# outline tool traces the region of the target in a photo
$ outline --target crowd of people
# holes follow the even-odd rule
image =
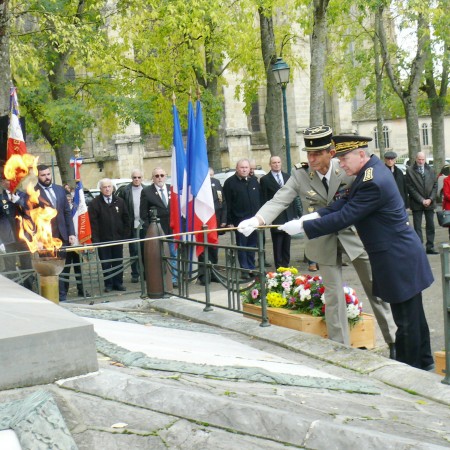
[[[396,152],[385,152],[384,162],[369,153],[368,144],[371,138],[353,135],[334,136],[330,127],[323,125],[304,130],[304,138],[307,163],[296,164],[290,174],[283,170],[281,157],[272,155],[268,162],[269,172],[259,179],[252,173],[256,163],[244,157],[236,162],[236,172],[221,185],[210,168],[211,184],[218,228],[234,227],[237,247],[257,247],[257,227],[270,224],[279,225],[270,229],[274,268],[289,267],[291,259],[291,236],[302,232],[305,238],[305,257],[312,272],[319,269],[327,293],[326,322],[329,339],[349,345],[349,330],[343,288],[344,282],[342,268],[345,257],[350,261],[360,280],[390,352],[390,357],[425,370],[434,368],[430,347],[428,326],[423,309],[421,292],[434,281],[426,254],[436,255],[434,219],[437,185],[435,172],[425,161],[425,155],[420,151],[405,175],[396,165]],[[91,226],[93,243],[110,243],[97,249],[102,268],[105,292],[125,291],[123,276],[123,245],[120,241],[145,237],[152,211],[156,211],[163,233],[170,236],[170,188],[164,168],[156,167],[152,173],[152,184],[143,186],[143,171],[135,168],[131,174],[132,181],[116,195],[111,180],[106,178],[99,181],[100,195],[91,202],[88,210]],[[53,236],[61,239],[65,247],[77,242],[71,213],[73,190],[69,185],[59,186],[53,182],[50,168],[41,164],[38,168],[36,188],[39,192],[39,205],[56,208],[58,214],[52,221]],[[18,237],[17,216],[25,213],[26,193],[9,191],[9,184],[2,172],[0,198],[4,205],[0,212],[0,251],[8,253],[24,250],[24,244]],[[74,266],[78,294],[87,297],[91,295],[83,286],[78,252],[68,252],[60,288],[60,301],[67,300],[69,267]],[[255,251],[238,250],[242,281],[253,279],[256,271]],[[138,244],[130,241],[131,283],[139,283],[141,274],[138,258]],[[444,209],[450,209],[450,176],[444,183]],[[218,250],[210,246],[208,253],[211,264],[218,264]],[[22,269],[31,268],[29,256],[25,253],[18,261]],[[394,270],[397,274],[395,286],[384,282]],[[5,258],[6,270],[14,270],[16,260]],[[205,284],[206,280],[204,270],[199,270],[198,283]],[[172,280],[174,287],[178,285],[177,272],[173,266]],[[170,257],[176,258],[176,246],[170,243]],[[407,208],[412,212],[413,226],[409,224]],[[425,247],[421,230],[425,216]],[[31,289],[32,277],[24,285]],[[207,279],[217,281],[213,274]],[[403,255],[400,264],[398,255]]]

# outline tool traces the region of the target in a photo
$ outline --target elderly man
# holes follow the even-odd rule
[[[166,173],[164,169],[160,167],[156,167],[152,172],[152,179],[153,183],[142,190],[140,204],[140,216],[144,223],[141,237],[145,237],[147,229],[150,223],[151,214],[149,209],[155,208],[163,232],[167,235],[173,234],[170,225],[170,187],[166,182]],[[177,250],[174,243],[170,242],[168,245],[171,258],[170,263],[173,267],[172,272],[172,282],[174,288],[178,287],[177,274],[175,269],[176,265]]]
[[[225,181],[223,190],[227,206],[227,221],[230,226],[236,226],[243,220],[252,217],[260,207],[260,186],[256,176],[250,176],[250,161],[247,159],[240,159],[236,165],[236,173]],[[238,259],[241,268],[248,271],[241,274],[241,279],[249,279],[252,273],[248,273],[255,269],[255,252],[251,251],[238,251]],[[237,246],[246,247],[257,247],[257,236],[256,231],[245,236],[240,233],[236,232],[236,242]]]
[[[91,225],[92,237],[93,243],[99,243],[123,240],[128,238],[130,234],[130,225],[128,209],[123,199],[113,195],[113,187],[112,182],[109,178],[105,178],[99,181],[100,193],[91,203],[88,211]],[[122,291],[127,290],[123,284],[123,243],[109,246],[99,248],[98,252],[104,274],[104,284],[106,293],[113,291],[111,290]]]
[[[333,137],[340,166],[348,176],[357,175],[348,194],[330,205],[296,221],[289,222],[281,228],[290,233],[297,233],[303,230],[309,239],[315,239],[328,234],[336,232],[354,224],[369,256],[372,265],[374,294],[391,304],[392,313],[397,326],[396,339],[396,360],[424,370],[435,370],[430,345],[430,334],[422,303],[422,290],[430,286],[433,281],[431,268],[418,236],[409,225],[408,218],[404,205],[393,178],[381,161],[368,150],[368,143],[372,138],[352,135]],[[395,273],[395,282],[385,283],[391,278]]]
[[[372,280],[370,262],[362,244],[351,224],[338,231],[324,235],[318,239],[308,240],[305,245],[306,256],[318,262],[326,291],[326,305],[325,314],[328,335],[330,339],[349,345],[350,343],[346,304],[343,290],[342,263],[342,255],[348,255],[361,281],[385,340],[390,349],[390,357],[395,358],[395,327],[389,305],[375,297],[372,291]],[[354,178],[346,175],[339,167],[332,144],[332,130],[328,125],[305,129],[304,133],[305,149],[310,167],[307,171],[300,163],[296,165],[289,180],[273,199],[264,205],[258,212],[256,217],[258,224],[269,223],[299,194],[304,210],[311,214],[302,217],[307,217],[316,211],[328,206],[339,200],[348,191]],[[280,228],[289,234],[293,234],[282,226]],[[245,228],[245,224],[240,224],[238,228]]]
[[[412,212],[414,228],[421,242],[423,242],[422,229],[422,217],[425,216],[426,230],[426,253],[433,255],[439,254],[434,248],[435,231],[434,220],[434,211],[436,207],[437,181],[434,170],[425,162],[425,154],[419,151],[416,156],[414,164],[408,168],[406,176],[409,195],[409,205]]]
[[[131,176],[132,182],[127,185],[119,192],[118,196],[124,200],[127,207],[130,221],[130,234],[129,238],[132,239],[138,238],[138,231],[140,224],[140,201],[143,188],[142,182],[143,180],[143,172],[139,169],[133,169]],[[131,282],[135,283],[139,282],[138,244],[130,242],[129,245],[129,249],[130,257],[135,259],[134,260],[131,265]]]

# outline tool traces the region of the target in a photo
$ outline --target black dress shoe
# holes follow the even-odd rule
[[[422,370],[426,371],[430,371],[430,372],[435,370],[435,364],[433,364],[435,363],[431,364],[426,367],[422,368]]]
[[[139,277],[133,277],[132,276],[131,283],[138,283],[139,281]]]
[[[172,283],[173,288],[178,288],[178,282],[175,281],[173,282]]]
[[[112,288],[110,287],[105,287],[104,292],[107,293],[111,292],[112,290]]]
[[[126,291],[126,287],[122,285],[118,286],[117,286],[113,288],[114,290],[119,291]]]
[[[271,266],[270,262],[266,261],[265,261],[264,265],[266,268],[271,267]]]
[[[433,249],[429,249],[431,250],[426,250],[427,255],[428,254],[435,255],[439,254],[439,252]]]
[[[240,279],[243,280],[249,280],[250,278],[250,277],[249,273],[245,272],[244,272],[240,274]]]

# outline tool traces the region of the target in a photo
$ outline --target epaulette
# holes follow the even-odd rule
[[[364,175],[363,182],[369,181],[373,179],[373,168],[367,168],[365,171]]]
[[[293,166],[297,169],[301,169],[302,167],[301,163],[297,163]]]

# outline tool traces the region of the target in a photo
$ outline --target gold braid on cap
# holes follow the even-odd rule
[[[367,147],[367,141],[348,141],[346,142],[338,143],[337,145],[335,142],[335,151],[338,152],[343,150],[347,150],[351,151],[356,149],[361,148]]]

